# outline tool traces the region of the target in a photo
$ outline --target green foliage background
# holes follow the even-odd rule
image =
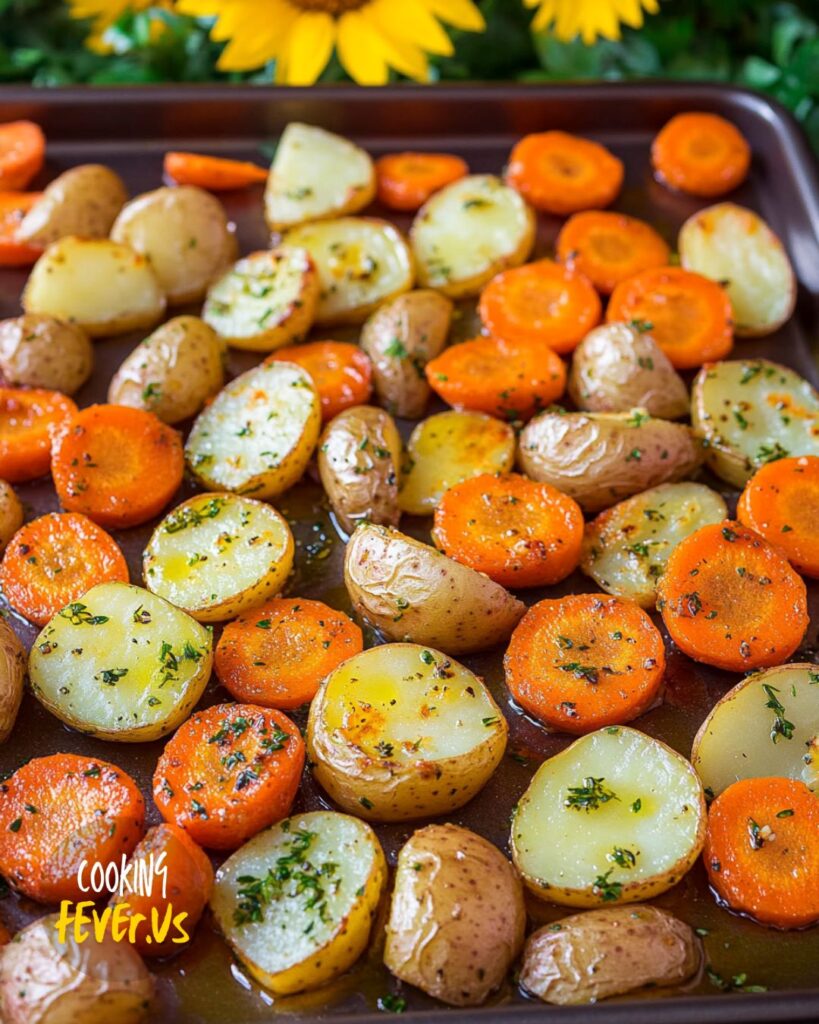
[[[819,152],[819,0],[771,3],[760,0],[664,0],[659,15],[648,17],[642,31],[626,30],[620,42],[601,41],[589,48],[578,42],[564,44],[547,35],[533,36],[528,29],[532,13],[517,0],[478,0],[489,24],[485,34],[455,33],[456,54],[436,62],[433,73],[441,80],[499,79],[532,82],[593,79],[615,80],[658,77],[733,82],[761,90],[782,101],[802,122]],[[83,45],[88,26],[72,20],[60,0],[0,0],[0,82],[31,82],[42,87],[75,83],[119,84],[170,81],[271,81],[274,69],[269,65],[250,75],[225,75],[214,70],[220,47],[209,40],[207,23],[157,9],[123,17],[114,28],[115,53],[106,57],[89,52]],[[326,70],[325,80],[343,80],[343,71],[335,62]],[[150,32],[152,18],[163,18],[168,30],[159,34]]]

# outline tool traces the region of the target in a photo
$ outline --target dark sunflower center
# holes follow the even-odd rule
[[[371,2],[371,0],[290,0],[297,7],[307,11],[325,12],[334,15],[339,15],[352,10],[360,8]]]

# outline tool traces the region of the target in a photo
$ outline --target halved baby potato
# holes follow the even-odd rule
[[[514,860],[530,890],[550,902],[585,907],[617,902],[624,903],[653,898],[678,882],[697,860],[705,840],[706,814],[703,787],[693,768],[683,757],[659,741],[628,727],[611,726],[586,735],[546,762],[536,772],[513,817],[511,843]]]
[[[161,738],[183,722],[200,698],[210,676],[212,660],[212,640],[209,631],[183,611],[145,589],[113,581],[95,586],[78,601],[61,610],[37,636],[29,657],[29,674],[33,693],[44,706],[65,723],[90,736],[111,741],[144,742]]]
[[[684,224],[679,235],[678,246],[683,267],[723,284],[730,298],[734,314],[734,331],[737,336],[763,336],[774,331],[789,319],[795,306],[797,286],[795,273],[781,241],[760,216],[751,210],[732,203],[719,203],[692,215]]]
[[[336,220],[307,224],[288,231],[284,237],[285,244],[306,249],[316,266],[320,284],[320,292],[315,321],[321,324],[362,323],[379,305],[411,289],[414,281],[414,268],[410,249],[398,229],[389,222],[375,218],[343,217]]]
[[[270,352],[306,335],[313,323],[319,298],[320,285],[316,268],[308,252],[303,247],[283,246],[273,250],[254,252],[241,259],[209,288],[201,316],[229,346],[252,351]]]
[[[790,663],[749,675],[723,696],[706,718],[693,741],[692,761],[709,795],[717,796],[735,782],[742,779],[762,777],[784,777],[798,780],[819,793],[819,666],[811,663]]]
[[[197,418],[189,435],[185,451],[187,464],[201,485],[209,490],[225,490],[270,499],[284,492],[302,476],[316,447],[321,425],[320,400],[312,380],[305,370],[289,362],[275,361],[255,367],[231,381]]]
[[[473,296],[494,276],[503,270],[523,264],[531,253],[535,239],[536,222],[534,213],[520,194],[492,174],[468,175],[447,186],[432,196],[417,214],[411,229],[411,242],[416,261],[419,284],[436,289],[453,298]]]
[[[486,784],[504,755],[508,732],[507,723],[484,683],[465,667],[439,651],[412,643],[379,645],[351,657],[328,676],[311,705],[307,733],[308,752],[316,779],[340,808],[374,821],[402,821],[445,814],[462,806]]]
[[[448,410],[431,416],[417,424],[409,438],[399,499],[401,511],[417,515],[432,515],[446,490],[466,480],[484,473],[504,473],[511,470],[515,456],[515,435],[511,426],[498,418],[477,412]]]
[[[279,996],[319,987],[347,970],[366,948],[386,879],[386,863],[379,841],[370,826],[354,817],[330,811],[317,811],[287,818],[253,837],[223,863],[217,874],[210,903],[218,925],[237,957],[259,983]]]
[[[290,122],[282,134],[268,178],[264,197],[266,221],[271,230],[278,231],[307,222],[327,219],[358,212],[373,200],[376,189],[376,176],[373,163],[368,153],[345,138],[318,127],[298,122]]]
[[[270,505],[236,494],[197,494],[177,507],[158,524],[143,555],[143,571],[147,588],[202,622],[224,621],[271,598],[281,590],[292,568],[294,553],[294,540],[286,520]]]

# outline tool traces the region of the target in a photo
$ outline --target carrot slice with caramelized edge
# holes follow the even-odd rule
[[[618,283],[644,270],[669,265],[670,248],[659,234],[648,223],[621,213],[598,211],[588,211],[575,214],[565,223],[559,234],[556,245],[557,258],[562,263],[583,273],[601,293],[610,294]]]
[[[737,519],[772,543],[779,546],[791,563],[799,572],[819,579],[819,456],[803,456],[776,460],[760,467],[746,485],[737,503]]]
[[[750,146],[739,130],[730,122],[715,114],[695,112],[678,114],[669,121],[654,139],[651,152],[652,162],[657,178],[671,188],[702,197],[714,197],[722,195],[737,187],[745,180],[750,166],[751,154]]]
[[[0,388],[0,477],[12,483],[27,481],[46,474],[50,466],[53,435],[58,434],[78,411],[75,403],[59,392],[42,389],[24,389]]]
[[[168,503],[182,482],[184,463],[181,435],[152,413],[139,409],[110,404],[88,406],[76,414],[55,439],[52,455],[52,473],[57,493],[64,508],[85,514],[100,525],[111,528],[122,528],[143,523],[157,515]]]
[[[327,422],[340,412],[350,407],[367,403],[372,393],[372,365],[368,356],[356,345],[352,343],[326,340],[285,347],[278,350],[266,359],[265,363],[280,361],[295,363],[307,371],[314,383],[319,394],[323,421]]]
[[[488,332],[502,343],[512,345],[522,342],[538,343],[562,354],[570,352],[601,319],[601,302],[592,284],[582,273],[549,260],[540,260],[533,263],[503,272],[495,276],[484,289],[480,297],[479,315]]]
[[[673,551],[658,585],[658,607],[671,637],[681,650],[695,660],[727,670],[739,672],[783,663],[796,651],[808,626],[806,587],[779,549],[771,545],[758,534],[737,522],[728,521],[705,526],[684,539]]]
[[[607,310],[607,322],[635,322],[644,324],[677,370],[699,368],[703,363],[723,359],[733,348],[733,315],[729,295],[719,284],[693,272],[674,267],[664,267],[644,271],[618,284],[613,291]]]
[[[504,345],[492,338],[481,337],[451,346],[426,365],[425,372],[430,385],[439,396],[456,409],[482,412],[510,420],[527,419],[562,396],[566,383],[566,368],[559,356],[545,346],[525,342]]]
[[[134,870],[134,887],[138,890],[115,895],[110,902],[110,906],[125,905],[121,913],[132,926],[133,936],[129,931],[129,939],[142,956],[151,957],[167,956],[179,951],[183,943],[179,929],[174,923],[180,915],[186,915],[178,924],[189,937],[196,926],[209,899],[214,879],[213,869],[206,853],[178,826],[164,822],[149,829],[134,851],[129,864]],[[137,883],[143,871],[152,879],[151,891]],[[144,920],[136,920],[137,915],[143,915]]]
[[[29,266],[35,262],[43,252],[42,247],[17,240],[16,233],[23,218],[28,211],[41,197],[43,193],[10,191],[0,193],[0,266],[21,267]]]
[[[760,923],[781,928],[800,928],[815,923],[819,918],[819,799],[802,781],[778,777],[742,779],[729,786],[710,805],[703,857],[710,883],[719,896],[732,910],[747,914]]]
[[[582,735],[602,727],[628,722],[646,711],[658,695],[665,667],[663,638],[646,613],[636,604],[603,594],[582,594],[542,601],[530,608],[514,631],[504,661],[507,688],[521,707],[554,730]]]
[[[166,746],[156,766],[153,791],[154,800],[163,817],[181,827],[200,845],[215,849],[234,849],[257,832],[286,816],[298,789],[305,757],[304,743],[296,725],[281,712],[249,704],[222,704],[196,713],[180,727]]]
[[[245,188],[253,184],[266,182],[269,172],[253,163],[186,152],[169,152],[165,155],[163,168],[166,176],[178,185],[192,185],[211,191],[226,191]]]
[[[342,662],[363,650],[362,631],[350,618],[319,601],[296,598],[276,598],[240,616],[224,628],[216,649],[214,666],[217,677],[235,698],[251,703],[288,710],[297,708],[314,698],[322,680]]]
[[[136,783],[117,766],[100,760],[68,753],[58,753],[28,761],[2,784],[3,795],[0,801],[0,873],[16,888],[32,899],[45,903],[85,899],[80,884],[89,885],[89,869],[96,863],[106,866],[130,854],[143,834],[144,802]],[[84,877],[78,875],[83,861],[87,861]]]
[[[73,513],[50,513],[25,524],[12,538],[0,564],[0,584],[10,605],[33,623],[43,627],[63,608],[82,597],[95,584],[114,581],[129,582],[128,567],[120,548],[107,533],[84,515]]]
[[[411,212],[419,209],[431,195],[453,182],[467,175],[469,171],[468,164],[458,156],[442,153],[402,152],[381,157],[375,162],[378,200],[393,210]]]
[[[505,180],[539,210],[558,215],[565,215],[584,210],[605,208],[616,198],[622,186],[624,171],[623,163],[602,145],[581,137],[559,131],[550,131],[526,135],[512,148]]]
[[[516,588],[551,585],[565,578],[575,569],[579,561],[584,531],[582,511],[574,500],[548,484],[535,482],[519,474],[498,475],[482,474],[448,489],[435,511],[433,537],[436,545],[450,557],[487,575],[502,586]]]
[[[42,168],[45,156],[45,138],[42,131],[38,125],[29,121],[17,121],[0,124],[0,190],[24,190],[31,180]]]

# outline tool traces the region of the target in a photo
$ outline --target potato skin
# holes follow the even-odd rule
[[[60,391],[67,395],[72,395],[89,379],[94,363],[93,348],[89,337],[80,326],[59,320],[51,316],[32,313],[26,313],[18,317],[0,322],[0,374],[9,387],[34,387]]]
[[[24,515],[23,507],[12,486],[4,480],[0,479],[0,554],[23,523]]]
[[[399,853],[383,963],[398,978],[453,1006],[480,1005],[503,981],[522,945],[526,920],[521,882],[512,864],[494,845],[471,831],[452,824],[428,826],[415,832]]]
[[[518,460],[523,471],[533,479],[551,484],[575,499],[585,511],[599,511],[625,498],[662,483],[683,479],[691,475],[703,461],[702,447],[688,426],[646,417],[637,409],[632,414],[578,413],[547,412],[531,421],[524,429],[519,439]]]
[[[0,743],[5,742],[13,729],[23,694],[27,657],[24,647],[5,619],[0,619]]]
[[[627,412],[634,408],[642,408],[655,417],[673,420],[689,414],[689,399],[686,386],[667,357],[650,335],[626,323],[610,323],[594,329],[583,340],[574,352],[568,381],[568,392],[579,409],[592,412]]]
[[[591,1003],[649,985],[666,986],[681,984],[696,973],[702,962],[701,946],[691,928],[668,912],[653,906],[603,908],[570,916],[538,930],[527,939],[520,982],[525,989],[545,1002],[560,1005]]]
[[[220,390],[224,382],[224,373],[221,341],[212,329],[196,316],[181,316],[168,321],[157,329],[128,355],[115,374],[109,386],[108,401],[146,410],[155,414],[166,423],[173,424],[197,414],[208,398]]]
[[[372,361],[374,387],[379,400],[391,414],[415,420],[423,415],[431,390],[424,374],[426,363],[438,355],[445,346],[451,323],[453,302],[440,293],[429,289],[419,289],[404,294],[381,306],[367,321],[362,328],[360,344]]]
[[[42,197],[24,217],[17,232],[17,239],[44,247],[67,235],[76,235],[88,238],[106,238],[119,212],[128,199],[128,194],[122,179],[108,167],[98,164],[85,164],[70,169],[59,176],[47,186]]]

